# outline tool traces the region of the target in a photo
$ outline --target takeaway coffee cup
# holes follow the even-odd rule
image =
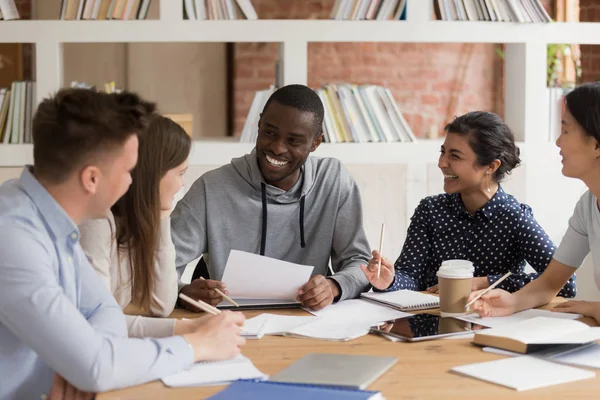
[[[442,317],[448,317],[464,315],[468,297],[471,292],[474,269],[472,262],[465,260],[447,260],[442,263],[437,273],[439,287],[440,309],[440,313]]]

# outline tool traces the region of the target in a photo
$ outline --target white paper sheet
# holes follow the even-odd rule
[[[201,386],[222,384],[231,382],[240,379],[258,379],[263,380],[269,377],[257,369],[253,364],[251,360],[241,355],[231,360],[224,361],[204,362],[196,363],[188,369],[166,377],[161,380],[166,385],[172,387],[178,387]]]
[[[412,315],[392,308],[374,303],[369,301],[357,299],[350,299],[329,306],[319,311],[305,310],[318,317],[330,320],[334,320],[339,324],[350,324],[363,323],[365,326],[369,327],[382,322],[390,321],[396,319],[408,317]]]
[[[556,318],[561,319],[573,320],[583,317],[579,314],[574,314],[557,312],[553,312],[548,310],[530,309],[507,316],[503,317],[492,317],[482,318],[475,314],[471,314],[464,316],[459,316],[455,318],[474,323],[492,328],[496,328],[516,323],[538,317]]]
[[[594,372],[563,365],[529,356],[521,356],[517,357],[467,365],[452,368],[451,371],[468,376],[515,389],[518,391],[540,388],[557,384],[593,378],[595,374]]]
[[[277,299],[294,300],[300,287],[304,285],[311,277],[314,267],[292,263],[237,250],[231,250],[222,279],[226,286],[230,297],[237,299]]]

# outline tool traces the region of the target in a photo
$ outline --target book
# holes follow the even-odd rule
[[[540,351],[530,354],[531,356],[559,363],[590,368],[600,369],[600,345],[595,343],[581,345],[566,345]],[[489,353],[515,357],[516,356],[521,356],[521,354],[491,347],[483,347],[482,351]]]
[[[389,370],[398,361],[396,357],[340,354],[331,354],[311,353],[306,355],[291,365],[271,377],[269,381],[299,384],[321,385],[347,388],[364,389]]]
[[[439,298],[436,296],[408,290],[400,290],[396,291],[380,293],[376,292],[361,293],[361,298],[382,304],[404,311],[408,311],[430,309],[439,307]]]
[[[267,400],[271,399],[302,400],[308,399],[315,400],[379,400],[383,399],[381,392],[375,391],[367,391],[307,385],[299,385],[267,381],[238,381],[234,382],[222,391],[208,398],[210,400],[251,400],[260,399]]]
[[[448,21],[490,21],[503,22],[526,23],[550,23],[552,20],[539,0],[433,0],[436,19]]]
[[[4,20],[9,20],[20,19],[20,15],[16,6],[15,0],[0,0],[0,12]]]
[[[527,390],[596,377],[594,372],[552,362],[529,356],[518,356],[520,357],[509,358],[486,362],[472,364],[451,368],[451,372],[471,377],[514,389],[518,391]]]
[[[473,343],[477,345],[494,347],[523,354],[539,351],[550,347],[571,344],[584,344],[593,342],[600,339],[600,327],[591,327],[581,321],[543,317],[538,317],[511,324],[475,333]]]

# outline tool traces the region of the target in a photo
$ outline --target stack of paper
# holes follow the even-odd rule
[[[277,335],[337,341],[345,341],[354,339],[368,334],[371,326],[387,321],[410,316],[410,314],[361,300],[348,300],[330,306],[320,311],[308,311],[316,316],[288,316],[269,314],[262,314],[246,321],[242,331],[245,337],[259,339],[266,335]]]
[[[165,385],[172,387],[204,386],[205,385],[219,385],[242,379],[254,379],[263,380],[269,377],[257,369],[253,364],[251,360],[241,355],[231,360],[224,361],[204,362],[196,363],[190,368],[161,379]]]

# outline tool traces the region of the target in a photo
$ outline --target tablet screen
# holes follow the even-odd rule
[[[443,318],[438,315],[423,313],[425,314],[417,314],[410,317],[397,319],[372,327],[373,331],[386,334],[410,341],[424,340],[430,338],[440,337],[461,334],[471,331],[486,328],[480,325],[449,317]]]

